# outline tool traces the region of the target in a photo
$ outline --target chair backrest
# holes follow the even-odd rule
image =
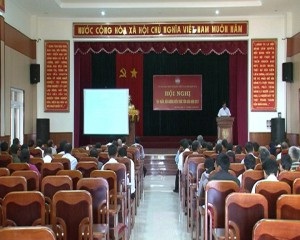
[[[86,162],[86,161],[90,162],[94,162],[98,164],[98,159],[94,157],[86,156],[88,157],[81,157],[79,160],[79,162]]]
[[[0,157],[0,167],[7,167],[8,165],[9,164],[13,162],[13,159],[11,155],[7,154],[1,154]]]
[[[245,158],[246,154],[242,153],[243,154],[235,154],[235,159],[236,163],[241,163],[241,161]]]
[[[43,156],[42,157],[42,153],[41,149],[30,148],[29,152],[30,150],[30,155],[32,155],[34,157],[42,158]]]
[[[34,240],[38,239],[47,240],[56,240],[55,234],[54,233],[49,227],[41,226],[35,226],[31,227],[25,226],[27,227],[11,227],[1,228],[0,231],[0,240],[21,240],[19,239],[26,240]]]
[[[300,178],[296,178],[293,182],[292,193],[295,194],[300,194]]]
[[[97,170],[98,168],[98,164],[93,161],[81,161],[79,162],[78,162],[76,166],[76,170],[77,170],[81,171],[84,178],[86,177],[90,177],[90,173],[94,170]]]
[[[262,219],[256,223],[253,229],[253,240],[268,240],[289,239],[300,239],[300,221],[291,220],[287,220],[275,219],[277,220],[269,219]]]
[[[134,146],[130,146],[127,148],[127,152],[133,153],[132,154],[132,158],[130,159],[132,159],[134,163],[139,164],[137,163],[140,159],[140,152],[138,148]]]
[[[71,168],[71,164],[69,159],[67,158],[53,158],[51,162],[59,162],[63,164],[63,169],[66,170],[70,170]]]
[[[109,221],[109,216],[108,212],[109,206],[109,186],[107,180],[104,178],[99,177],[97,178],[83,178],[78,181],[77,186],[77,190],[87,190],[91,194],[93,202],[93,219],[94,223],[108,223]]]
[[[77,160],[79,162],[81,157],[87,157],[88,155],[88,153],[84,152],[78,152],[76,151],[73,153],[72,154]]]
[[[248,170],[250,171],[245,171],[242,176],[242,182],[241,187],[242,191],[249,192],[250,194],[255,183],[259,180],[264,179],[264,174],[262,170]]]
[[[131,173],[130,169],[131,171],[131,163],[132,163],[130,159],[129,158],[121,157],[116,157],[116,159],[119,163],[123,163],[126,167],[127,174],[129,174],[129,179],[131,174]]]
[[[63,158],[61,157],[65,154],[60,154],[56,153],[58,154],[53,154],[52,157],[55,158]]]
[[[240,163],[230,163],[230,165],[229,169],[230,169],[235,172],[236,176],[238,176],[246,171],[245,170],[244,164]]]
[[[276,215],[277,219],[285,219],[296,220],[300,220],[300,195],[296,194],[283,194],[277,199],[276,208]]]
[[[8,168],[4,167],[0,167],[0,176],[9,176],[10,174],[10,172]]]
[[[42,158],[38,157],[34,157],[29,159],[29,163],[30,163],[36,166],[40,173],[41,171],[41,167],[44,162]]]
[[[225,239],[233,239],[252,240],[252,230],[256,222],[263,218],[267,218],[268,214],[268,204],[266,198],[260,194],[246,193],[237,192],[239,193],[232,193],[227,196],[225,204]]]
[[[296,178],[300,178],[300,171],[282,171],[284,172],[280,172],[278,176],[278,180],[286,182],[290,185],[291,189],[293,188],[293,182]]]
[[[25,177],[21,176],[1,176],[0,179],[0,200],[1,200],[4,198],[7,193],[14,191],[27,191],[27,182]],[[0,202],[1,204],[1,201]]]
[[[111,170],[95,170],[91,173],[90,177],[93,178],[101,177],[107,180],[109,188],[109,193],[110,197],[109,201],[109,205],[111,209],[117,209],[117,196],[118,192],[117,187],[117,176],[115,172]]]
[[[3,200],[2,206],[3,212],[3,226],[28,226],[41,225],[45,225],[45,201],[44,197],[42,193],[38,191],[17,191],[13,192],[7,193]]]
[[[73,184],[73,190],[75,190],[77,186],[77,181],[78,183],[79,179],[83,178],[83,177],[82,173],[78,170],[59,170],[56,175],[65,175],[69,176],[72,180]]]
[[[192,182],[195,182],[197,177],[197,167],[200,163],[204,163],[205,162],[205,158],[200,156],[194,156],[194,154],[189,154],[191,155],[188,155],[186,160],[187,168],[187,173],[189,176]]]
[[[104,166],[104,170],[111,170],[115,172],[117,177],[117,187],[118,193],[127,191],[127,183],[126,166],[122,163],[106,163]]]
[[[42,164],[41,171],[41,177],[43,178],[50,175],[56,175],[56,174],[59,170],[63,170],[64,168],[62,163],[58,162],[53,162],[49,163],[46,163]]]
[[[263,170],[262,165],[262,163],[257,163],[254,168],[254,170]]]
[[[277,218],[276,217],[276,203],[278,198],[283,194],[290,194],[291,192],[291,188],[286,182],[276,181],[261,181],[256,185],[255,189],[255,193],[258,193],[262,195],[267,199],[268,203],[268,218],[273,219]]]
[[[15,171],[22,170],[29,170],[30,168],[28,163],[12,163],[8,164],[7,168],[9,169],[11,174]]]
[[[92,240],[92,225],[93,221],[92,206],[92,198],[91,194],[87,191],[83,190],[71,190],[69,191],[58,191],[53,197],[52,203],[51,220],[52,228],[56,234],[62,237],[60,234],[60,229],[63,229],[63,235],[65,240],[83,239],[87,239]]]
[[[211,221],[211,228],[224,228],[225,226],[225,200],[228,195],[233,192],[237,192],[239,191],[239,187],[237,183],[233,181],[217,180],[212,180],[207,183],[205,190],[205,228],[207,229],[209,225],[208,222],[209,217]],[[206,233],[207,235],[207,230]]]
[[[99,156],[98,154],[99,158],[99,162],[102,162],[104,165],[109,159],[108,152],[99,152]]]
[[[69,176],[63,175],[50,175],[43,178],[41,184],[41,191],[44,195],[47,201],[50,203],[55,193],[61,190],[72,190],[73,188],[73,184],[72,180]]]
[[[30,170],[19,170],[12,173],[12,176],[22,176],[26,178],[27,182],[27,190],[30,191],[39,191],[40,189],[40,177],[36,171]]]

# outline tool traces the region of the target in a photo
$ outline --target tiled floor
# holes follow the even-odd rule
[[[137,214],[133,231],[130,240],[181,240],[192,239],[186,229],[186,218],[180,206],[179,196],[178,193],[173,193],[175,176],[150,175],[145,177],[144,188],[144,194],[137,210]]]

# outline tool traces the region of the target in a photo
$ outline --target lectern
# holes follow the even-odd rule
[[[139,110],[135,109],[129,109],[129,135],[126,140],[126,142],[128,145],[129,146],[135,143],[135,125],[139,120]]]
[[[232,138],[233,132],[232,130],[233,128],[234,117],[217,117],[216,120],[217,123],[218,139],[228,139],[226,140],[230,143],[232,143],[233,137]]]

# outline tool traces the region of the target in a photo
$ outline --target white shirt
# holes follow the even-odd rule
[[[178,159],[179,159],[178,162],[178,168],[182,173],[183,169],[183,152],[190,151],[190,150],[191,149],[187,148],[182,152],[180,153]]]
[[[52,159],[53,158],[49,155],[45,155],[47,156],[44,156],[43,160],[45,164],[46,163],[51,163]]]
[[[275,175],[274,174],[270,174],[266,179],[263,179],[256,182],[253,187],[251,193],[255,193],[255,190],[256,186],[259,182],[268,181],[279,181]]]
[[[224,110],[223,106],[219,111],[218,113],[218,117],[227,116],[231,116],[231,114],[229,108],[226,107]]]
[[[75,170],[77,165],[77,159],[69,153],[67,153],[63,155],[62,158],[66,158],[70,160],[71,170]]]

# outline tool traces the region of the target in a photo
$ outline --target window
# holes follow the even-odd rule
[[[14,138],[19,138],[20,142],[23,143],[23,139],[24,133],[23,129],[24,123],[24,92],[23,90],[11,88],[11,145]]]

